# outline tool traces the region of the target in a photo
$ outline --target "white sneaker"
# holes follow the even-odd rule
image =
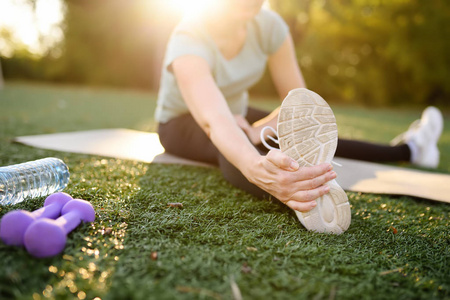
[[[439,139],[443,130],[443,118],[440,110],[432,106],[428,106],[423,112],[420,120],[417,120],[412,123],[407,131],[393,139],[390,144],[394,146],[402,144],[409,144],[411,151],[411,162],[416,165],[429,168],[436,168],[439,164],[439,158],[440,154],[437,145]]]
[[[300,166],[313,166],[322,163],[331,163],[336,150],[338,137],[336,121],[333,112],[325,100],[317,94],[304,88],[291,90],[284,100],[280,109],[277,128],[279,140],[280,150],[296,160]],[[326,184],[330,186],[330,192],[316,200],[318,205],[310,211],[305,213],[295,211],[299,220],[308,230],[322,232],[339,234],[348,229],[351,221],[351,211],[346,193],[334,179]]]

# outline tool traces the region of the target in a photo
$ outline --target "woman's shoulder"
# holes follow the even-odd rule
[[[205,32],[202,25],[197,20],[187,19],[183,19],[174,29],[166,47],[165,64],[168,66],[178,57],[185,55],[195,55],[204,58],[211,66],[213,63],[213,47],[211,46],[211,42]]]
[[[253,31],[257,41],[264,53],[270,54],[274,53],[281,45],[289,31],[288,26],[279,14],[274,11],[266,9],[262,9],[255,17],[253,22],[254,26],[253,25],[254,30]]]
[[[181,20],[178,24],[173,31],[172,35],[186,35],[191,37],[192,38],[197,39],[201,39],[205,38],[205,35],[203,27],[204,27],[200,20],[186,17]]]
[[[268,9],[262,8],[259,13],[255,16],[255,22],[256,22],[261,26],[265,27],[266,26],[271,26],[275,24],[283,25],[284,26],[286,24],[282,17],[276,12],[272,10]]]

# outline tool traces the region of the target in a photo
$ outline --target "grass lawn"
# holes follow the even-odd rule
[[[394,197],[348,192],[352,208],[352,223],[348,231],[338,236],[308,232],[300,224],[291,210],[275,201],[259,200],[229,185],[217,169],[172,165],[161,165],[37,149],[9,142],[14,136],[104,128],[125,128],[154,131],[153,112],[156,94],[140,92],[7,82],[0,94],[0,165],[9,165],[51,156],[59,157],[67,163],[71,172],[71,182],[65,191],[74,197],[89,200],[97,210],[95,223],[81,225],[70,234],[63,254],[48,259],[34,259],[23,249],[0,244],[0,299],[239,299],[239,294],[245,299],[450,299],[450,204],[446,204],[408,197]],[[420,117],[421,111],[416,109],[372,109],[332,105],[335,111],[341,136],[380,142],[387,142],[408,127],[410,122]],[[440,143],[442,158],[438,171],[450,174],[450,116],[447,112],[445,130]],[[35,210],[43,205],[44,197],[26,201],[11,207],[0,207],[0,217],[12,209]],[[171,202],[182,202],[183,208],[168,207]],[[257,103],[266,107],[274,106],[273,100]]]

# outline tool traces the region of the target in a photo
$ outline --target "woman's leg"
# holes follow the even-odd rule
[[[189,113],[173,119],[166,123],[160,123],[158,127],[158,132],[160,141],[166,152],[181,157],[192,160],[208,163],[215,165],[219,165],[219,152],[204,132]]]
[[[270,114],[271,113],[257,108],[249,107],[248,107],[247,111],[246,120],[251,124],[264,118]]]
[[[338,139],[338,144],[336,152],[336,156],[346,158],[375,162],[389,162],[410,161],[411,157],[411,152],[409,146],[405,144],[397,146],[384,145],[366,142],[343,139]],[[270,113],[268,112],[253,108],[249,108],[246,118],[250,124],[251,124],[267,116]],[[258,145],[257,149],[262,150],[264,146],[260,147]]]
[[[338,143],[336,152],[336,156],[340,157],[373,162],[391,162],[410,161],[411,155],[410,149],[408,145],[404,144],[397,146],[391,146],[365,142],[343,139],[338,139]]]

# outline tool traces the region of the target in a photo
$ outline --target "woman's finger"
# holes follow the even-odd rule
[[[301,212],[305,212],[309,211],[318,205],[316,201],[302,202],[300,202],[292,200],[289,201],[285,203],[285,204],[292,209]]]
[[[300,183],[302,189],[314,189],[325,184],[325,183],[330,181],[336,178],[337,174],[333,171],[328,171],[328,172],[324,174],[314,178],[298,182]]]
[[[300,168],[298,162],[291,158],[290,157],[279,150],[270,150],[266,156],[267,161],[274,165],[274,166],[284,170],[291,171],[296,171]]]
[[[284,203],[291,208],[298,211],[303,212],[309,211],[317,205],[317,203],[315,200],[326,194],[330,191],[330,186],[324,185],[314,189],[299,191],[293,195],[291,199]]]
[[[301,167],[298,172],[296,172],[298,176],[298,180],[306,180],[313,179],[326,173],[332,170],[333,166],[329,163],[323,163],[315,166],[305,167]]]

